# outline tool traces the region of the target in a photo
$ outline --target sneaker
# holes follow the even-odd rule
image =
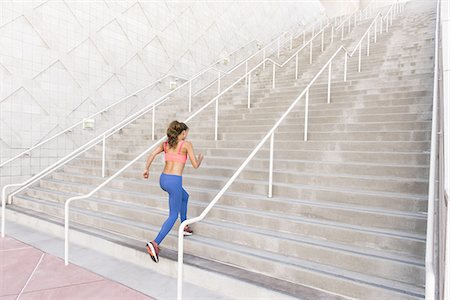
[[[159,258],[158,254],[159,250],[159,248],[156,244],[156,248],[155,245],[154,246],[153,242],[147,242],[146,247],[147,251],[149,254],[151,258],[155,263],[159,262]]]
[[[184,236],[189,236],[193,234],[193,231],[187,224],[184,229],[184,233],[183,231]]]

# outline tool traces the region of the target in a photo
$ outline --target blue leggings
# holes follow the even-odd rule
[[[159,245],[172,228],[178,217],[178,213],[182,222],[186,220],[187,210],[187,204],[189,195],[182,186],[182,176],[176,175],[166,174],[162,173],[160,177],[160,187],[165,191],[169,193],[169,207],[170,209],[169,216],[162,226],[160,231],[155,240],[155,242]]]

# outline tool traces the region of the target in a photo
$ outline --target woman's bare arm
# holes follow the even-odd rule
[[[148,157],[146,163],[143,174],[143,176],[146,180],[149,176],[149,169],[155,157],[160,153],[164,151],[164,147],[162,142]]]
[[[198,155],[198,159],[195,155],[195,154],[192,143],[188,141],[186,141],[184,145],[185,145],[188,155],[192,165],[195,169],[199,168],[204,157],[203,156],[201,153]]]

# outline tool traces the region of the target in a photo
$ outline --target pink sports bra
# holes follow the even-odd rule
[[[184,143],[184,141],[181,142],[177,154],[167,152],[167,148],[168,142],[164,142],[165,161],[179,162],[180,163],[185,164],[187,160],[187,154],[183,155],[181,153],[182,148]]]

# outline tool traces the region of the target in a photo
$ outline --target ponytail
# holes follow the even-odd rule
[[[184,130],[188,130],[189,129],[187,125],[185,123],[179,122],[175,120],[176,121],[171,122],[167,130],[168,143],[171,148],[176,148],[178,141],[178,137]]]

